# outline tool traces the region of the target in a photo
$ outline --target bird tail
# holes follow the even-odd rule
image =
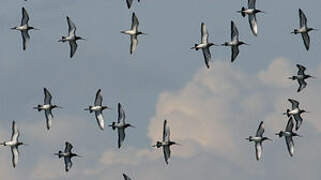
[[[245,9],[246,8],[242,7],[241,12],[242,17],[245,17],[245,11],[244,13]]]
[[[90,111],[88,112],[90,113],[94,112],[91,110],[92,106],[88,106],[90,107],[88,108],[83,109],[86,111]]]
[[[289,79],[294,80],[296,79],[296,76],[293,76],[289,77]]]
[[[195,49],[197,52],[199,49],[198,47],[197,49],[197,44],[195,44],[193,45],[195,46],[190,49]]]
[[[114,122],[110,125],[108,126],[112,127],[112,130],[115,130],[116,128],[115,124],[117,123]]]

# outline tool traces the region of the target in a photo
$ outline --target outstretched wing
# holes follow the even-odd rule
[[[76,42],[77,41],[69,41],[70,49],[70,58],[72,58],[75,53],[77,49],[77,45],[78,46]]]
[[[131,30],[136,30],[137,32],[139,24],[139,23],[138,19],[133,11],[132,17],[132,21]]]
[[[293,132],[292,131],[294,125],[292,116],[291,116],[288,121],[285,131],[289,132]]]
[[[29,45],[30,37],[28,31],[24,30],[22,31],[21,32],[22,39],[23,41],[22,40],[23,46],[23,50],[26,50],[27,49]]]
[[[67,142],[65,142],[65,152],[64,150],[65,153],[69,152],[70,153],[73,147],[71,143]]]
[[[232,46],[231,49],[232,52],[231,57],[231,62],[233,63],[238,55],[239,55],[239,47],[237,46]]]
[[[132,4],[133,0],[126,0],[127,5],[128,9],[130,9]]]
[[[119,149],[122,145],[124,141],[125,137],[125,128],[118,128],[118,147]]]
[[[293,115],[293,116],[296,122],[296,125],[295,130],[297,131],[300,127],[303,121],[302,116],[301,118],[300,114],[297,114]]]
[[[305,33],[301,33],[303,40],[306,50],[309,50],[310,42],[310,38],[308,33],[306,31]]]
[[[168,164],[168,160],[170,157],[171,151],[170,150],[170,146],[163,146],[164,159],[165,159],[166,164]]]
[[[303,79],[298,79],[299,87],[297,90],[297,92],[299,92],[304,89],[307,85],[306,81]]]
[[[119,102],[118,105],[118,123],[122,122],[121,121],[125,124],[125,113],[123,109],[121,104]]]
[[[307,19],[304,13],[300,8],[299,11],[300,25],[301,29],[302,27],[306,27],[307,23]]]
[[[103,116],[102,111],[95,111],[95,116],[98,124],[101,130],[104,130],[104,120]]]
[[[68,31],[69,35],[75,35],[76,27],[75,25],[67,15],[66,19],[67,17]]]
[[[205,63],[207,68],[210,68],[209,62],[211,61],[211,54],[209,48],[210,47],[205,47],[207,48],[202,48],[202,50],[204,58]]]
[[[255,142],[256,155],[256,159],[259,160],[261,159],[262,150],[262,146],[261,142]]]
[[[46,123],[47,129],[48,130],[51,128],[53,117],[52,111],[48,109],[49,110],[45,110]]]
[[[44,87],[44,97],[45,95],[44,99],[44,103],[45,105],[50,104],[51,104],[52,96],[46,87],[45,89]]]
[[[294,109],[299,107],[299,102],[293,99],[288,99],[288,100],[292,105],[292,109]]]
[[[237,40],[238,42],[239,37],[239,33],[237,27],[236,27],[234,22],[232,20],[231,23],[231,40],[233,41]]]
[[[292,136],[285,136],[285,140],[287,145],[288,151],[291,157],[293,156],[294,152],[294,144]]]
[[[19,131],[16,126],[16,122],[14,120],[12,123],[12,132],[11,141],[17,142],[18,140],[19,135]]]
[[[257,36],[258,30],[256,16],[255,14],[251,14],[249,15],[248,16],[249,22],[252,33],[256,36]]]
[[[256,0],[248,0],[248,8],[251,9],[255,9]]]
[[[22,26],[26,24],[28,24],[29,18],[29,16],[27,12],[23,6],[22,10],[22,14],[21,25]]]
[[[300,75],[304,75],[305,73],[306,68],[302,65],[298,64],[296,64],[296,65],[298,69],[298,73],[296,74]]]
[[[201,25],[201,43],[203,44],[207,44],[208,40],[208,33],[205,23],[202,22]]]
[[[65,169],[66,173],[67,172],[71,169],[72,165],[71,157],[67,156],[68,157],[64,157]]]
[[[96,93],[96,95],[94,105],[97,106],[101,106],[102,105],[103,97],[101,91],[101,89],[99,89]]]
[[[135,51],[138,44],[138,40],[136,35],[131,35],[130,38],[131,43],[130,46],[130,54],[133,54]]]
[[[11,149],[12,155],[12,159],[13,167],[15,168],[17,166],[19,157],[18,147],[16,146],[12,146]]]
[[[264,132],[264,124],[262,120],[257,130],[256,135],[258,137],[262,137]]]
[[[131,178],[130,178],[125,174],[123,174],[124,180],[131,180]]]

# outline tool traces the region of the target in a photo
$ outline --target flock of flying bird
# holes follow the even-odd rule
[[[299,108],[299,102],[293,99],[288,99],[293,108],[287,110],[284,114],[288,117],[288,122],[284,131],[275,134],[281,137],[285,137],[286,144],[291,157],[294,153],[294,148],[293,137],[297,136],[302,137],[293,130],[298,131],[303,121],[301,114],[307,111]],[[211,60],[210,46],[220,46],[209,42],[208,39],[209,35],[205,23],[201,23],[201,43],[195,45],[191,48],[197,50],[202,49],[206,67],[210,68],[209,63]],[[12,134],[11,139],[0,144],[1,145],[11,147],[13,168],[17,166],[19,154],[18,146],[26,145],[18,140],[20,134],[15,121],[12,121]],[[120,149],[125,139],[125,128],[134,126],[125,122],[126,115],[122,105],[118,102],[118,121],[109,125],[113,130],[117,129],[118,133],[118,147]],[[33,108],[39,111],[44,111],[46,120],[46,128],[50,130],[53,118],[52,110],[56,108],[62,109],[62,107],[52,104],[52,96],[48,89],[44,88],[44,104]],[[96,94],[94,105],[84,109],[90,113],[94,112],[99,128],[104,131],[104,124],[103,111],[110,108],[102,104],[103,100],[101,89],[99,89]],[[248,9],[243,7],[239,12],[243,17],[248,16],[250,28],[253,34],[257,37],[258,29],[256,14],[265,12],[255,8],[256,0],[248,0]],[[162,141],[157,141],[153,147],[159,148],[163,148],[164,158],[167,165],[171,154],[170,145],[180,145],[170,139],[170,129],[165,119],[163,125],[163,136]],[[10,29],[21,31],[23,50],[27,49],[30,38],[28,30],[40,30],[29,25],[29,16],[24,6],[22,9],[22,17],[20,26],[16,26]],[[57,42],[69,42],[70,48],[70,58],[73,57],[77,49],[77,40],[86,40],[76,35],[76,26],[67,15],[68,32],[68,36],[64,36]],[[220,45],[223,46],[230,46],[232,51],[231,56],[231,62],[234,62],[239,53],[239,45],[249,45],[239,39],[239,33],[235,23],[231,20],[231,41]],[[138,43],[137,37],[146,33],[138,31],[139,22],[135,13],[133,11],[131,29],[120,32],[130,36],[130,54],[134,53]],[[301,9],[299,9],[300,28],[290,33],[301,34],[306,50],[309,50],[310,44],[309,32],[316,29],[307,26],[307,18]],[[257,160],[261,160],[262,150],[262,142],[271,139],[263,136],[264,130],[264,124],[262,120],[257,130],[255,136],[248,136],[247,140],[255,143],[256,155]],[[71,157],[81,157],[72,151],[73,145],[69,142],[65,142],[65,150],[54,154],[60,158],[64,157],[65,171],[69,171],[72,166]],[[314,77],[305,73],[306,68],[303,65],[297,64],[298,74],[288,78],[292,80],[297,80],[299,85],[297,92],[301,91],[307,86],[306,79]],[[133,0],[126,0],[128,9],[130,10]],[[122,174],[125,180],[131,180],[126,174]]]

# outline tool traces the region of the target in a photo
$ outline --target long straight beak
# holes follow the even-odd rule
[[[244,45],[250,46],[250,44],[244,43]]]
[[[33,29],[35,30],[39,30],[41,29],[35,28]]]
[[[56,106],[58,107],[57,108],[62,109],[64,108],[60,106]]]
[[[313,76],[310,77],[313,79],[317,79],[317,77]]]

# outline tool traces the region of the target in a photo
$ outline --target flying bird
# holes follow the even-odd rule
[[[16,124],[14,120],[12,123],[12,133],[11,140],[0,143],[0,145],[6,146],[10,146],[11,148],[12,155],[12,159],[13,167],[15,168],[17,166],[19,157],[19,152],[18,147],[22,145],[27,145],[22,142],[19,141],[20,132],[19,131],[16,126]]]
[[[40,30],[31,26],[30,27],[28,23],[29,21],[29,16],[27,12],[23,6],[22,8],[22,17],[20,26],[16,26],[10,29],[15,30],[17,30],[21,32],[21,34],[23,42],[23,50],[27,50],[25,49],[28,47],[30,38],[28,31],[31,30]]]
[[[284,132],[283,130],[282,132],[282,130],[278,133],[276,133],[280,138],[284,136],[285,138],[286,143],[287,145],[288,151],[291,157],[293,156],[294,152],[294,146],[293,137],[296,136],[302,137],[302,136],[298,134],[293,132],[294,122],[293,124],[293,119],[291,116],[288,121],[287,125]]]
[[[289,116],[287,117],[293,116],[294,120],[295,118],[296,124],[295,130],[297,131],[300,127],[303,121],[303,120],[301,116],[302,113],[306,113],[308,112],[304,110],[299,108],[299,102],[293,99],[288,99],[288,100],[292,105],[292,109],[287,109],[286,113],[283,114]]]
[[[95,112],[95,116],[99,127],[101,130],[104,130],[104,122],[103,113],[102,113],[104,109],[111,109],[107,106],[103,106],[102,104],[103,98],[101,91],[101,89],[99,89],[96,93],[95,101],[94,102],[94,106],[89,106],[89,108],[84,109],[90,112],[90,113]]]
[[[296,34],[301,33],[306,50],[309,50],[310,44],[310,38],[308,32],[312,31],[313,30],[317,30],[319,29],[309,28],[307,25],[307,19],[304,13],[300,8],[299,10],[300,26],[300,28],[298,29],[294,29],[294,31],[292,32],[290,32]]]
[[[241,14],[244,18],[247,14],[251,30],[254,35],[257,36],[258,32],[258,30],[256,16],[257,13],[264,13],[264,12],[258,9],[256,9],[255,4],[256,4],[256,0],[248,0],[248,9],[245,9],[243,6],[240,12],[239,10],[238,13],[242,13]]]
[[[120,32],[128,35],[130,35],[131,44],[130,47],[130,54],[133,54],[136,49],[138,42],[137,36],[140,35],[146,35],[146,33],[140,32],[138,29],[139,23],[138,19],[133,11],[132,16],[132,21],[131,28],[130,30],[122,31]]]
[[[68,28],[68,36],[62,36],[62,38],[57,42],[64,42],[68,41],[70,46],[70,58],[72,58],[76,51],[78,46],[76,41],[79,40],[85,40],[85,39],[76,35],[76,27],[75,25],[67,15],[66,20],[67,18]]]
[[[190,49],[195,49],[197,52],[200,49],[202,49],[203,54],[205,62],[206,67],[209,68],[210,68],[209,62],[211,61],[211,55],[210,50],[209,48],[214,45],[216,44],[212,43],[209,43],[208,40],[208,32],[205,24],[202,21],[201,26],[201,42],[200,44],[196,44]]]
[[[133,1],[134,0],[126,0],[127,5],[128,9],[130,9],[132,5]],[[140,0],[137,1],[140,2]]]
[[[262,120],[258,128],[255,136],[253,137],[254,136],[249,136],[249,137],[245,139],[250,141],[248,142],[254,141],[255,145],[256,153],[256,159],[259,160],[261,159],[262,149],[262,142],[266,140],[271,140],[271,139],[267,137],[263,137],[264,129],[264,125]]]
[[[229,42],[225,42],[225,43],[221,45],[224,46],[231,46],[232,53],[231,56],[231,62],[235,62],[234,61],[238,55],[239,53],[239,46],[244,44],[245,45],[250,45],[244,42],[240,41],[239,40],[239,33],[237,27],[236,27],[234,22],[232,20],[231,23],[231,41]]]
[[[54,117],[52,113],[52,110],[56,108],[58,108],[62,109],[62,107],[55,105],[54,106],[51,102],[52,100],[52,96],[51,94],[46,87],[45,89],[44,87],[44,103],[43,105],[39,105],[36,107],[33,108],[38,110],[39,113],[42,110],[44,110],[46,119],[46,126],[48,131],[51,127],[52,123],[52,121]]]
[[[156,144],[152,146],[158,148],[162,147],[163,148],[164,158],[167,165],[170,157],[171,153],[170,146],[173,145],[179,145],[179,144],[175,142],[170,140],[170,129],[168,125],[167,124],[167,120],[164,120],[163,127],[163,135],[162,142],[158,141],[157,140]]]
[[[131,180],[131,178],[130,178],[125,174],[123,173],[124,180]]]
[[[117,127],[118,133],[118,148],[122,148],[121,147],[124,141],[125,137],[125,129],[128,127],[134,127],[134,126],[130,124],[125,122],[125,120],[126,116],[121,104],[119,102],[118,105],[118,119],[117,123],[115,122],[114,122],[110,125],[109,125],[114,131]]]
[[[297,81],[299,85],[299,89],[298,87],[297,92],[299,92],[304,89],[307,85],[306,81],[305,80],[309,78],[314,78],[313,76],[305,74],[305,72],[306,68],[303,65],[297,64],[298,71],[296,76],[289,77],[289,79],[296,80],[297,80]]]
[[[71,143],[67,142],[65,142],[65,148],[64,152],[60,151],[58,153],[54,153],[59,157],[59,160],[62,156],[64,159],[65,167],[65,171],[67,172],[71,169],[72,165],[72,163],[71,159],[74,157],[82,157],[75,153],[72,153],[72,149],[73,147]]]

